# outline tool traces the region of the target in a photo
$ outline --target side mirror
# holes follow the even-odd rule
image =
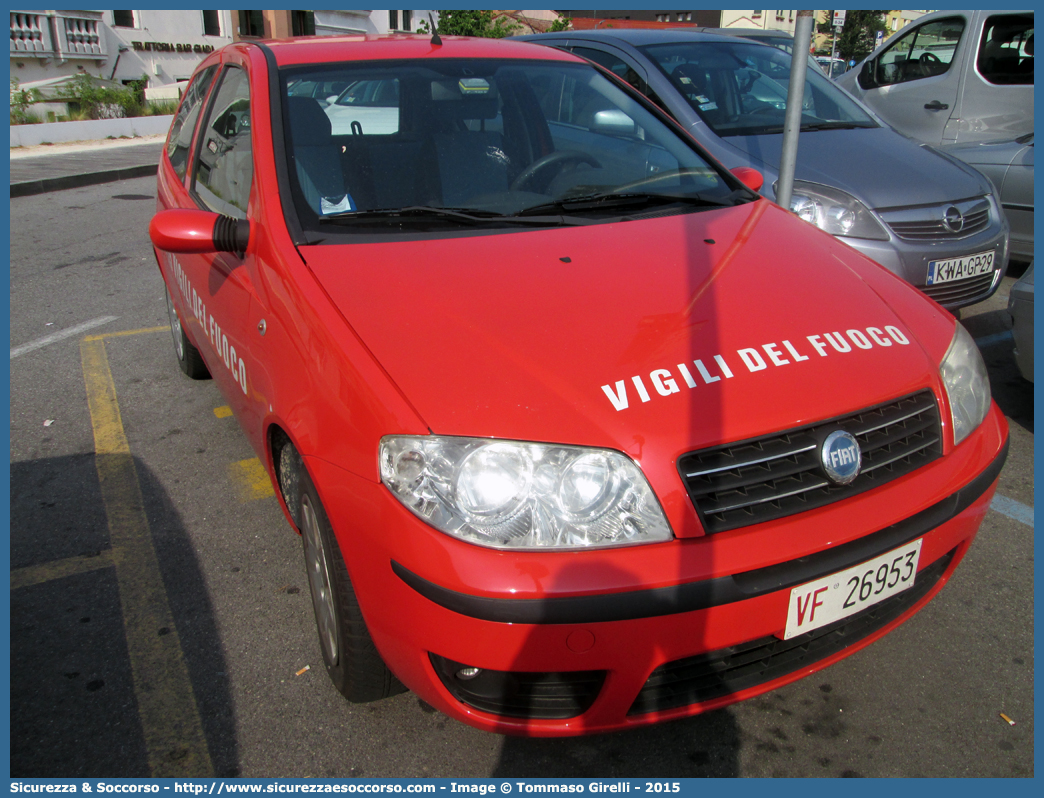
[[[636,126],[634,120],[622,111],[617,109],[610,109],[595,112],[591,131],[611,135],[634,135]]]
[[[246,251],[250,235],[250,224],[248,220],[239,220],[212,212],[192,209],[169,209],[156,214],[150,222],[149,235],[154,245],[160,250],[179,253],[203,253],[226,252],[242,255]]]
[[[747,187],[753,191],[758,192],[763,185],[764,181],[764,175],[759,171],[750,167],[735,167],[729,171],[742,182]]]
[[[858,83],[864,90],[873,88],[875,84],[874,77],[874,60],[866,60],[863,65],[858,76]]]

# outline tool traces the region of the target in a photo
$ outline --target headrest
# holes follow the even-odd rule
[[[1024,48],[1027,55],[1032,57],[1034,54],[1034,36],[1035,35],[1031,34],[1026,41]]]
[[[329,118],[315,99],[308,97],[296,97],[292,96],[287,99],[290,122],[291,138],[295,146],[311,146],[329,144],[331,140],[332,126]]]

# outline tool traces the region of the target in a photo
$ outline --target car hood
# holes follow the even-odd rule
[[[935,383],[937,361],[952,337],[953,318],[860,254],[763,199],[738,207],[637,221],[392,243],[302,246],[301,254],[329,297],[433,433],[606,446],[624,451],[640,461],[653,451],[666,463],[687,449],[751,437],[857,410]],[[912,303],[919,324],[932,315],[941,323],[915,331],[901,318],[903,303]],[[898,312],[881,299],[881,287],[899,293]],[[860,348],[840,338],[870,340],[872,327],[882,342]],[[843,353],[828,344],[825,333],[838,334]]]
[[[887,126],[867,129],[808,131],[799,134],[795,178],[838,188],[847,192],[873,209],[945,203],[977,196],[990,190],[980,176],[968,167],[956,164],[930,148],[899,134]],[[747,155],[756,169],[768,167],[777,174],[781,162],[782,134],[755,136],[731,136],[723,140]]]

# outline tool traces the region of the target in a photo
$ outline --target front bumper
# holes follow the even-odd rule
[[[939,241],[906,241],[889,232],[890,239],[885,241],[845,238],[840,239],[911,284],[951,311],[985,300],[996,291],[1007,268],[1009,257],[1009,230],[1007,222],[996,221],[985,230],[967,238]],[[931,261],[959,258],[989,251],[994,252],[994,268],[990,274],[927,287],[928,266]]]
[[[423,699],[452,717],[493,732],[548,736],[603,732],[696,714],[768,691],[826,666],[872,642],[909,617],[942,588],[970,545],[986,512],[1007,447],[1003,419],[995,406],[979,430],[955,451],[910,476],[839,504],[741,530],[663,544],[603,551],[518,554],[469,546],[430,529],[405,510],[385,489],[320,462],[309,462],[345,556],[370,631],[389,668]],[[919,537],[923,539],[919,575],[912,589],[804,638],[781,641],[791,587],[840,570]],[[461,668],[481,668],[480,676],[454,681]],[[852,531],[855,518],[863,531]]]

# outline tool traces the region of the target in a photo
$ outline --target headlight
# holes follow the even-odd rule
[[[801,181],[794,181],[791,202],[791,210],[800,217],[832,235],[875,240],[888,240],[888,235],[865,205],[843,191]]]
[[[650,485],[632,460],[616,451],[567,446],[440,436],[387,436],[380,442],[379,459],[381,478],[392,494],[417,516],[440,531],[472,543],[496,548],[519,549],[583,548],[618,546],[670,540],[673,535]]]
[[[955,445],[960,443],[983,421],[989,409],[991,396],[987,371],[977,346],[965,328],[958,321],[953,339],[940,367],[940,374],[947,393],[951,410]]]

